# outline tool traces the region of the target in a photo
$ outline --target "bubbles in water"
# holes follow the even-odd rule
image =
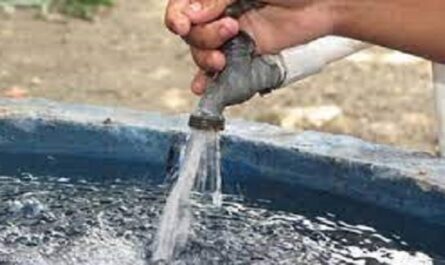
[[[154,255],[155,238],[168,187],[122,179],[116,182],[89,183],[71,178],[70,183],[56,181],[59,177],[40,177],[34,181],[17,181],[21,178],[0,177],[0,264],[17,265],[149,265]],[[169,264],[194,265],[228,264],[257,265],[281,264],[286,265],[302,264],[306,265],[329,264],[386,264],[434,264],[433,259],[427,253],[408,247],[403,235],[394,235],[383,232],[373,226],[348,222],[328,213],[322,213],[313,217],[275,209],[262,202],[248,203],[240,197],[225,196],[221,207],[214,207],[207,196],[199,193],[192,193],[193,200],[189,200],[188,209],[194,218],[190,225],[188,239],[175,253]],[[31,215],[24,215],[24,205],[31,207]]]
[[[94,228],[85,236],[76,240],[70,241],[70,248],[61,248],[51,255],[41,252],[36,249],[22,248],[14,249],[3,248],[10,254],[2,254],[0,251],[0,264],[29,265],[119,265],[146,265],[144,250],[143,246],[135,244],[134,242],[108,234],[106,230]]]

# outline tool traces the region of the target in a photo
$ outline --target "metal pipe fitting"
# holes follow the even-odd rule
[[[267,57],[254,56],[254,52],[255,46],[253,41],[246,33],[242,32],[239,35],[230,41],[224,47],[224,51],[227,59],[227,66],[215,79],[211,81],[199,103],[198,107],[191,116],[189,122],[189,126],[197,129],[208,130],[224,130],[224,121],[223,112],[225,107],[240,104],[250,99],[257,93],[266,93],[271,90],[280,86],[283,81],[282,71],[276,61],[267,59]]]
[[[223,130],[225,121],[223,114],[225,107],[242,103],[250,99],[258,92],[266,91],[279,86],[282,81],[281,71],[275,63],[264,58],[254,56],[255,45],[253,40],[246,33],[242,32],[240,34],[228,42],[223,48],[226,58],[226,67],[215,79],[211,81],[199,103],[198,107],[189,119],[189,126],[193,128],[204,130]],[[256,0],[238,0],[226,9],[225,15],[237,18],[247,11],[256,8],[260,8],[263,4]]]

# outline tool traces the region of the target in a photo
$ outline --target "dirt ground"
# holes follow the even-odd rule
[[[191,112],[198,99],[190,93],[188,87],[195,68],[188,54],[188,49],[180,40],[166,31],[161,23],[165,1],[155,0],[120,0],[116,7],[100,16],[95,22],[52,16],[46,19],[39,18],[36,10],[22,10],[0,14],[0,96],[21,97],[42,97],[60,101],[103,105],[173,113]],[[292,129],[310,129],[352,135],[372,141],[432,152],[436,150],[434,112],[430,67],[428,62],[380,48],[374,48],[333,65],[321,74],[262,98],[257,98],[246,104],[229,110],[229,116],[277,124]]]

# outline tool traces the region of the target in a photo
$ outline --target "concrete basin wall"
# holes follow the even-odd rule
[[[222,137],[223,175],[225,182],[230,183],[242,179],[258,180],[267,179],[283,183],[295,184],[312,190],[323,191],[381,207],[412,216],[418,217],[433,223],[445,225],[445,160],[422,153],[369,143],[352,137],[314,132],[289,132],[274,126],[263,124],[239,121],[230,121]],[[121,109],[103,108],[91,106],[62,104],[43,100],[0,100],[0,153],[15,154],[55,154],[145,162],[158,174],[153,178],[162,178],[177,161],[179,150],[189,131],[186,125],[187,116],[167,116],[160,114]]]

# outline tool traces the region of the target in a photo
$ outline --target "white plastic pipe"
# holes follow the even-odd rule
[[[439,150],[442,157],[445,155],[445,64],[441,64],[433,63],[433,77],[435,93],[436,111],[437,112],[438,128]]]
[[[328,65],[333,62],[337,61],[359,51],[369,47],[370,45],[362,42],[341,37],[325,37],[306,44],[287,49],[281,52],[279,56],[279,64],[282,69],[282,73],[285,77],[283,85],[284,86],[320,72]]]
[[[305,45],[297,46],[285,50],[272,60],[278,60],[283,76],[285,77],[283,86],[285,86],[320,72],[331,63],[342,59],[357,52],[370,47],[370,45],[362,42],[340,37],[326,37],[314,41]],[[440,155],[445,157],[445,64],[436,64],[433,64],[433,73],[435,94],[436,108],[438,123],[438,134]]]

